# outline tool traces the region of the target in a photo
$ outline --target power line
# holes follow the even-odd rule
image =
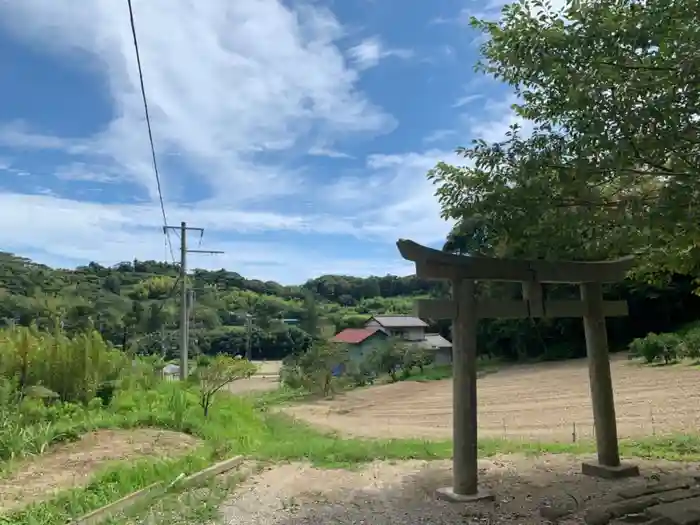
[[[164,202],[160,177],[154,145],[152,129],[144,83],[142,68],[133,12],[132,0],[127,0],[129,12],[131,28],[139,75],[140,85],[144,108],[149,140],[152,156],[152,162],[157,184],[157,188],[163,221],[163,230],[172,260],[175,262],[175,258],[172,245],[170,238],[170,234]]]

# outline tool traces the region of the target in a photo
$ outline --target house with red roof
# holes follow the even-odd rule
[[[352,354],[351,357],[359,357],[367,354],[378,346],[390,336],[380,328],[371,327],[369,328],[348,328],[335,335],[330,342],[343,343],[348,345]]]
[[[344,343],[351,348],[352,357],[359,357],[365,355],[389,337],[395,337],[435,353],[434,360],[435,364],[442,365],[452,364],[452,344],[438,333],[426,333],[427,323],[417,317],[392,315],[378,315],[370,318],[363,328],[349,328],[342,331],[330,340],[334,342]]]

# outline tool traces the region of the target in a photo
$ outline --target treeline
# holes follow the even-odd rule
[[[284,286],[275,282],[246,279],[235,272],[194,270],[189,278],[195,296],[190,308],[190,345],[194,353],[217,354],[242,354],[249,343],[256,358],[277,359],[296,351],[306,351],[313,333],[329,334],[348,327],[361,326],[374,313],[410,314],[414,296],[440,293],[441,287],[412,277],[389,276],[364,279],[340,276],[326,276],[311,280],[300,286]],[[130,349],[142,354],[162,354],[170,359],[179,352],[179,285],[178,266],[156,261],[130,261],[107,267],[94,263],[73,270],[53,269],[7,253],[0,253],[0,324],[35,326],[45,330],[61,329],[70,334],[95,329],[114,346]],[[246,315],[252,317],[250,332],[246,328]]]
[[[190,346],[194,354],[244,354],[249,339],[254,358],[278,359],[308,349],[314,333],[330,334],[348,327],[361,327],[372,314],[411,314],[416,297],[444,297],[450,292],[444,283],[423,281],[415,278],[390,276],[365,278],[326,275],[297,286],[283,286],[277,283],[246,279],[235,272],[195,270],[190,277],[195,295],[191,310]],[[177,266],[155,261],[134,261],[106,267],[93,263],[73,270],[53,269],[10,254],[0,254],[0,322],[5,325],[33,325],[46,330],[60,328],[69,334],[95,329],[113,346],[130,349],[140,354],[160,354],[167,358],[174,358],[179,352],[179,308]],[[686,276],[675,276],[667,285],[655,286],[629,281],[610,289],[608,297],[628,299],[630,307],[630,317],[609,320],[611,346],[622,349],[633,339],[651,331],[663,332],[700,317],[700,298],[694,294],[693,280]],[[482,353],[507,359],[560,359],[585,355],[581,319],[520,320],[482,320],[479,325],[479,346]],[[430,328],[450,338],[449,321],[438,321]],[[573,287],[553,290],[561,298],[578,296],[578,291]],[[493,285],[482,293],[499,296],[512,292]],[[250,314],[253,320],[250,332],[246,329],[245,314]]]

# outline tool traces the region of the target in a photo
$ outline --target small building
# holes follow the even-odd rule
[[[448,365],[452,363],[452,344],[446,339],[439,334],[433,333],[425,333],[429,325],[418,317],[410,316],[382,316],[371,317],[364,326],[367,328],[380,329],[388,335],[392,337],[397,337],[408,342],[416,343],[422,347],[435,352],[434,364],[438,365]]]
[[[376,348],[389,337],[394,337],[428,350],[434,352],[434,363],[439,366],[450,365],[452,361],[452,343],[437,333],[426,333],[427,324],[419,318],[411,316],[374,316],[367,321],[364,328],[349,328],[340,332],[330,339],[333,342],[346,344],[350,350],[350,359],[360,359]]]
[[[167,381],[173,381],[179,379],[180,371],[180,366],[175,364],[170,363],[166,365],[162,368],[162,374],[163,378]]]
[[[378,346],[389,337],[387,333],[378,328],[349,328],[340,332],[331,338],[331,342],[347,344],[350,352],[350,359],[359,359],[366,355]]]
[[[439,334],[426,334],[424,340],[420,342],[421,347],[434,352],[434,364],[440,366],[451,365],[452,361],[452,344],[446,339]]]
[[[421,341],[425,339],[425,332],[428,324],[419,318],[411,316],[374,316],[366,322],[365,328],[376,328],[381,329],[390,336],[400,338],[409,341]]]

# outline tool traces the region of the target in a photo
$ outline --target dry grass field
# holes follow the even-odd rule
[[[593,432],[587,365],[585,359],[566,362],[511,366],[479,379],[479,431],[481,436],[532,439],[547,441],[572,441],[575,424],[577,440],[592,438]],[[337,431],[347,436],[443,439],[451,438],[452,380],[427,382],[407,381],[351,391],[335,398],[286,408],[289,413],[312,424]],[[700,368],[684,365],[661,367],[644,366],[627,360],[624,356],[614,356],[612,363],[612,372],[615,389],[619,436],[624,437],[645,436],[676,432],[697,432],[700,427]]]

